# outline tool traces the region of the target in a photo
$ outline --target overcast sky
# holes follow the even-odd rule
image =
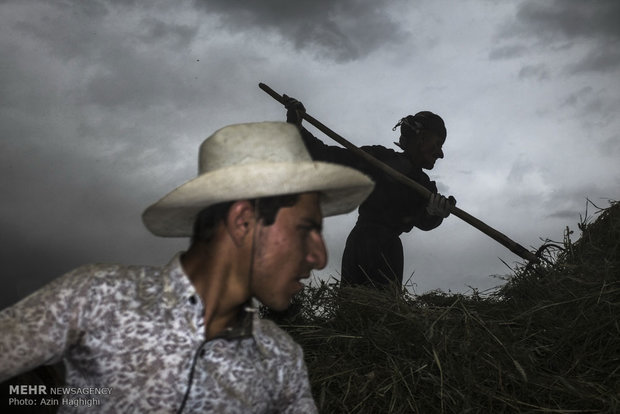
[[[468,0],[453,1],[303,0],[234,1],[6,0],[0,1],[0,210],[2,275],[0,282],[0,306],[5,307],[68,270],[85,263],[106,262],[162,264],[189,242],[185,239],[164,239],[149,235],[139,219],[144,208],[196,174],[198,145],[217,128],[234,123],[285,119],[284,109],[256,86],[261,82],[302,101],[309,113],[357,145],[378,144],[393,148],[398,134],[391,129],[401,117],[427,109],[442,115],[448,128],[445,156],[429,174],[442,193],[455,195],[460,207],[529,249],[537,248],[545,238],[561,240],[566,225],[575,230],[588,198],[604,208],[620,194],[620,3],[616,0],[582,1],[578,0],[520,1]],[[502,282],[491,276],[511,273],[502,261],[512,265],[523,260],[479,231],[452,216],[436,231],[404,234],[406,280],[412,273],[416,293],[436,289],[464,292],[487,289]],[[330,261],[319,277],[338,276],[343,245],[357,215],[350,215],[325,221]]]

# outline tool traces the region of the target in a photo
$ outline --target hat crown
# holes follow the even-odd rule
[[[312,160],[296,126],[281,122],[261,122],[228,126],[217,131],[204,141],[200,147],[198,176],[184,183],[147,208],[142,215],[143,221],[147,228],[156,235],[171,237],[191,237],[196,217],[202,209],[223,202],[300,193],[317,192],[321,194],[320,203],[323,217],[350,212],[362,202],[372,190],[373,182],[360,172],[345,166]]]
[[[239,124],[221,128],[204,141],[200,147],[198,165],[198,173],[201,174],[229,167],[252,164],[273,163],[290,163],[311,161],[311,157],[304,145],[297,127],[291,124],[279,122],[261,122],[257,123]]]

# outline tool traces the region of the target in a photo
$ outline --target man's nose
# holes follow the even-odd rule
[[[438,159],[442,159],[444,158],[444,154],[442,149],[438,149],[438,150],[435,155]]]
[[[324,240],[322,236],[319,232],[312,232],[310,235],[310,239],[308,248],[307,261],[311,264],[313,269],[319,270],[325,268],[327,261],[327,253],[325,244]]]

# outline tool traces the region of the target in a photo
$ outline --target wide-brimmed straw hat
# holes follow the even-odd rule
[[[217,131],[200,145],[198,176],[177,188],[146,209],[142,216],[145,226],[157,236],[178,237],[191,236],[196,215],[204,208],[222,202],[298,193],[321,192],[320,204],[324,217],[351,212],[371,193],[374,184],[369,178],[355,169],[335,164],[312,161],[296,126],[282,122],[261,122],[227,126]]]

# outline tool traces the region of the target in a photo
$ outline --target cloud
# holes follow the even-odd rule
[[[593,88],[589,86],[586,86],[568,95],[564,101],[561,105],[562,108],[566,106],[570,107],[574,107],[578,104],[589,98],[593,92]]]
[[[130,6],[115,6],[101,2],[70,1],[41,4],[27,3],[24,9],[12,9],[12,19],[4,19],[18,36],[7,37],[4,42],[15,55],[7,72],[18,75],[18,86],[8,86],[8,82],[0,81],[3,90],[8,89],[19,91],[23,96],[24,91],[33,90],[32,83],[55,87],[50,91],[40,90],[39,96],[56,97],[66,102],[77,98],[80,105],[94,104],[109,107],[127,106],[144,107],[160,103],[165,95],[167,103],[176,102],[180,108],[195,103],[200,96],[199,91],[192,82],[194,78],[179,69],[184,65],[196,64],[196,60],[186,53],[197,34],[198,28],[179,21],[183,16],[171,15],[169,23],[148,14],[152,11],[147,6],[134,11]]]
[[[604,140],[600,147],[601,155],[613,157],[617,159],[620,154],[620,134],[617,133]]]
[[[501,60],[506,59],[517,58],[523,56],[523,54],[527,52],[527,47],[523,45],[507,45],[509,46],[504,46],[493,49],[489,54],[489,58],[492,60]]]
[[[589,51],[585,57],[578,62],[568,67],[568,72],[572,74],[577,74],[587,72],[614,72],[620,68],[620,54],[619,50],[620,44],[620,40],[612,43],[602,45],[598,48]]]
[[[490,58],[501,58],[510,57],[515,53],[526,53],[523,49],[514,45],[515,40],[521,44],[531,38],[536,43],[529,46],[532,51],[541,47],[548,50],[551,56],[556,52],[562,52],[566,49],[571,49],[578,54],[575,60],[564,64],[568,74],[578,74],[592,72],[607,72],[620,70],[620,55],[618,48],[620,41],[620,2],[613,0],[587,1],[573,0],[561,0],[545,1],[529,0],[520,4],[513,19],[503,26],[499,33],[499,39],[510,41],[511,45],[500,45],[491,52]]]
[[[572,225],[584,210],[584,197],[614,197],[620,185],[616,160],[620,149],[615,109],[619,104],[613,27],[591,25],[572,32],[561,22],[543,20],[563,18],[559,5],[574,10],[576,2],[520,2],[516,5],[474,0],[461,8],[448,8],[441,2],[406,3],[401,0],[284,1],[268,0],[262,2],[210,0],[189,2],[110,0],[0,0],[0,137],[0,192],[9,202],[0,204],[0,221],[7,241],[1,254],[7,275],[2,285],[14,288],[13,278],[33,284],[87,261],[157,263],[170,257],[169,241],[150,237],[139,221],[141,210],[195,174],[197,145],[211,132],[228,123],[284,118],[284,110],[256,87],[258,80],[305,100],[311,113],[362,145],[368,143],[390,145],[395,139],[390,129],[406,108],[442,108],[450,133],[448,156],[431,175],[445,193],[455,193],[462,207],[527,246],[548,235],[561,234],[568,219]],[[507,258],[509,251],[453,217],[435,231],[404,235],[408,275],[413,269],[422,289],[463,285],[456,275],[495,274],[505,269],[497,257]],[[344,242],[358,215],[354,214],[325,223],[331,258],[327,270],[337,275]],[[22,296],[33,288],[21,286],[8,296]],[[494,27],[508,27],[493,39]]]
[[[567,222],[573,222],[576,216],[576,211],[573,209],[560,209],[550,212],[546,217],[560,219],[565,221]]]
[[[344,0],[340,1],[322,0],[301,0],[297,1],[275,0],[256,2],[246,2],[223,0],[196,0],[197,8],[211,14],[220,15],[224,27],[231,32],[248,31],[276,33],[289,42],[297,49],[311,51],[322,57],[339,62],[346,62],[362,58],[383,46],[402,41],[406,34],[386,11],[388,1],[358,0]]]
[[[617,41],[620,37],[620,26],[618,22],[620,18],[620,3],[615,0],[584,1],[580,0],[557,0],[542,2],[535,0],[530,0],[522,3],[517,13],[517,21],[535,33],[538,37],[553,41],[563,41],[567,39],[590,38],[606,41]]]
[[[591,86],[594,82],[587,82],[586,86],[580,88],[567,94],[565,98],[560,102],[559,107],[562,108],[570,109],[570,114],[578,119],[583,128],[589,133],[608,129],[617,130],[613,125],[619,125],[617,117],[617,108],[620,103],[620,99],[618,97],[619,87],[615,85],[609,85],[607,88],[598,84],[596,89]],[[600,137],[594,140],[600,142]]]
[[[607,198],[614,195],[606,191],[607,183],[600,184],[586,183],[580,183],[572,187],[558,187],[547,197],[541,205],[545,212],[545,217],[561,219],[572,227],[579,221],[580,216],[587,214],[589,207],[590,201],[597,205],[607,207]]]
[[[187,25],[188,24],[168,23],[161,20],[161,19],[148,17],[141,22],[142,29],[137,36],[140,40],[146,44],[159,43],[164,42],[168,43],[173,47],[187,47],[195,38],[198,32],[198,27]]]
[[[540,64],[538,65],[527,65],[521,68],[518,74],[518,78],[522,80],[530,78],[534,78],[538,80],[545,80],[549,79],[549,72],[544,64]]]
[[[35,44],[40,47],[39,52],[43,54],[53,54],[65,60],[71,60],[85,55],[89,56],[96,52],[97,35],[102,29],[101,24],[109,14],[108,8],[101,2],[83,2],[75,1],[66,2],[52,1],[48,3],[25,3],[24,8],[12,10],[15,14],[11,26],[20,36],[19,40],[22,45]]]

